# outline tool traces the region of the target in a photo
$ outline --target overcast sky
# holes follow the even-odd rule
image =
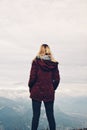
[[[59,66],[61,77],[61,83],[68,83],[87,84],[87,29],[87,0],[14,0],[1,0],[0,3],[0,87],[12,87],[12,85],[21,84],[27,85],[27,82],[32,59],[35,57],[38,51],[41,44],[45,43],[49,45],[52,51],[54,56],[59,62]]]

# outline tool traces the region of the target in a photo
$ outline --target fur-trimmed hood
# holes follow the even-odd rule
[[[57,68],[58,62],[55,62],[51,61],[50,57],[46,55],[41,58],[37,57],[36,60],[37,64],[44,70],[46,71],[50,71],[56,68]]]

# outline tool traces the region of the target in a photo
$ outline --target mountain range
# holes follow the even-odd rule
[[[0,130],[30,130],[31,123],[32,117],[32,108],[30,100],[20,100],[22,99],[14,100],[6,98],[0,97]],[[57,105],[56,104],[55,112],[55,116],[57,128],[61,130],[75,128],[82,127],[81,120],[76,117],[72,117],[72,116],[66,114],[59,109]],[[39,122],[39,130],[42,130],[47,128],[48,127],[48,123],[46,118],[44,106],[42,105],[40,121]]]

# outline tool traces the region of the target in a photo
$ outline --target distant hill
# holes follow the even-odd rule
[[[2,130],[30,130],[32,115],[32,109],[31,102],[30,102],[27,100],[23,100],[19,99],[17,100],[13,100],[5,98],[0,97],[0,127],[2,127]],[[58,129],[65,130],[67,128],[78,128],[78,125],[80,128],[81,122],[79,121],[75,118],[64,113],[56,106],[55,112],[55,116],[57,127]],[[39,130],[42,130],[47,128],[48,126],[48,124],[44,110],[45,109],[42,109],[41,112],[41,116],[39,124]],[[43,107],[43,105],[41,106]]]
[[[87,128],[80,128],[78,129],[71,129],[74,130],[87,130]]]
[[[22,106],[25,104],[22,104],[22,103],[18,101],[14,101],[9,99],[4,98],[0,98],[0,121],[3,126],[4,129],[7,130],[27,130],[28,129],[25,123],[27,121],[24,121],[24,117],[23,117],[25,114],[27,110],[25,109],[24,111],[23,107],[26,108],[26,106]]]

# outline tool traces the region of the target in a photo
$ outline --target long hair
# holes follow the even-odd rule
[[[57,62],[56,61],[55,59],[54,59],[49,46],[46,44],[42,44],[39,51],[37,55],[37,57],[41,57],[40,58],[45,55],[48,55],[50,57],[51,61]]]

